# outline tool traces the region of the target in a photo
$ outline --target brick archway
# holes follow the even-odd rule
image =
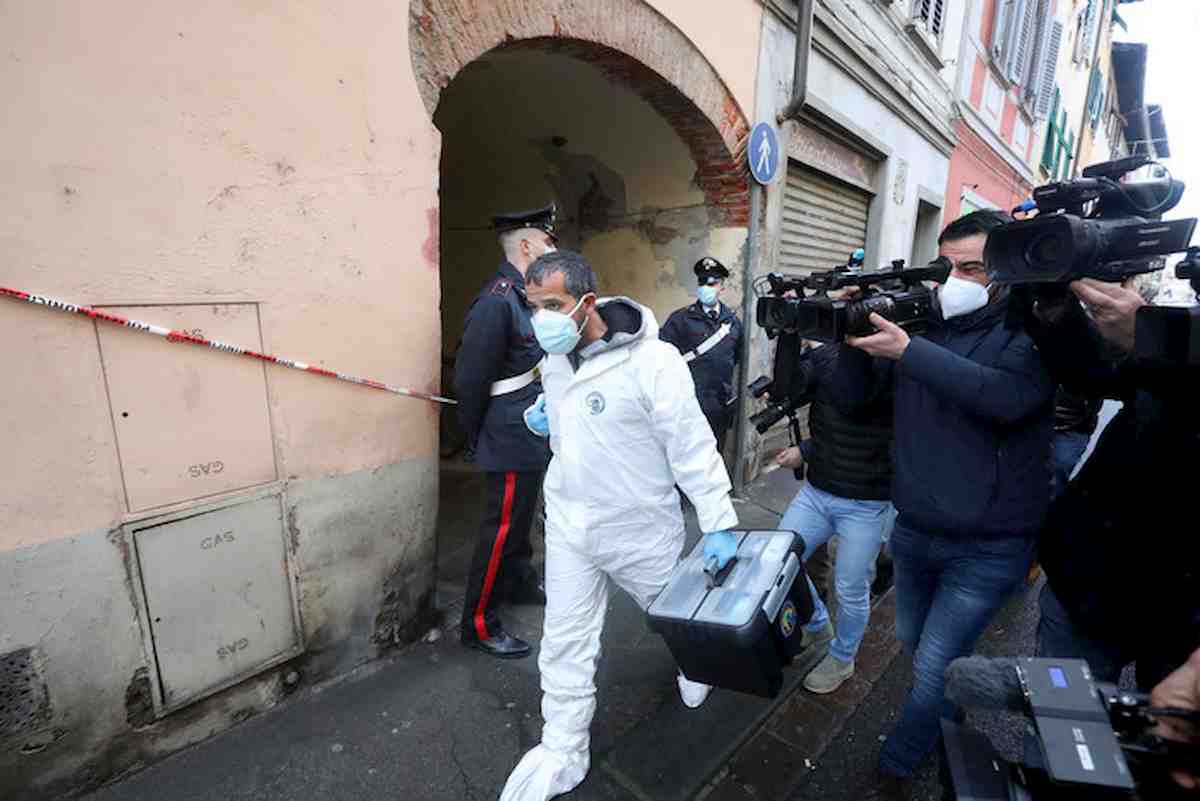
[[[749,128],[744,114],[716,72],[683,33],[642,0],[516,0],[483,8],[469,0],[410,0],[410,42],[412,62],[423,102],[432,117],[443,90],[468,63],[495,48],[532,48],[569,56],[598,66],[609,79],[634,91],[668,122],[688,148],[697,166],[696,180],[703,191],[715,224],[746,227],[749,217],[747,174],[740,160]]]

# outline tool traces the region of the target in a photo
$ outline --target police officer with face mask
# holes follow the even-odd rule
[[[485,507],[476,548],[467,581],[461,636],[463,644],[501,658],[520,658],[530,653],[530,644],[505,632],[496,612],[499,603],[545,603],[544,591],[531,562],[530,532],[544,472],[550,456],[546,441],[529,432],[523,415],[542,391],[538,368],[545,355],[534,336],[524,277],[527,268],[540,256],[555,250],[554,205],[545,208],[495,216],[492,220],[505,256],[497,272],[471,304],[456,361],[455,380],[460,425],[467,435],[476,464],[486,473]]]
[[[739,359],[742,336],[742,324],[732,308],[719,301],[730,272],[716,258],[704,257],[695,263],[694,268],[698,280],[697,301],[672,313],[660,330],[659,338],[677,347],[688,363],[694,382],[698,401],[716,439],[718,452],[723,450],[725,436],[732,424],[737,396],[734,385],[734,375]]]

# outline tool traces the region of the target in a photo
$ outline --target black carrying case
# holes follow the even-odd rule
[[[647,610],[649,627],[663,637],[684,674],[693,681],[765,697],[775,697],[782,684],[782,669],[799,652],[803,625],[811,619],[814,607],[803,564],[804,541],[792,531],[734,530],[739,540],[737,555],[716,578],[716,586],[709,588],[707,576],[703,571],[702,540],[676,568],[667,586]]]

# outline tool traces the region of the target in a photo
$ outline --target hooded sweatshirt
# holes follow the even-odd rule
[[[683,490],[696,508],[702,530],[714,531],[737,526],[730,497],[731,485],[712,434],[698,404],[689,369],[675,347],[657,338],[658,327],[651,310],[624,297],[599,300],[596,309],[609,327],[606,336],[566,356],[550,355],[543,373],[553,455],[545,483],[548,523],[618,533],[649,527],[683,529],[677,486]]]

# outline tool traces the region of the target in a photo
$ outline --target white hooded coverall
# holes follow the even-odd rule
[[[730,497],[731,485],[710,428],[698,404],[690,371],[676,347],[657,339],[658,326],[650,310],[622,297],[599,301],[612,335],[582,348],[577,372],[566,355],[550,355],[542,373],[553,455],[544,484],[546,508],[545,618],[539,658],[544,726],[541,744],[527,753],[509,777],[500,801],[545,801],[577,787],[589,771],[589,727],[596,707],[594,678],[607,606],[609,577],[644,609],[664,589],[682,551],[686,533],[676,484],[686,493],[697,511],[701,531],[710,532],[736,527],[737,521]],[[613,331],[615,321],[633,329]]]

